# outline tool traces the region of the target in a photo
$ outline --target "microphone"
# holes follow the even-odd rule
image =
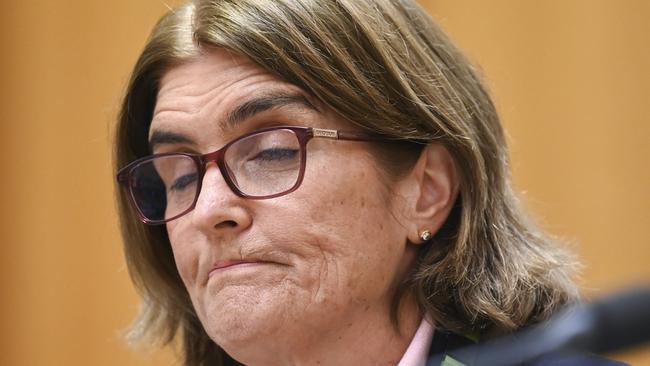
[[[496,366],[519,365],[524,362],[529,362],[544,356],[577,352],[598,353],[606,353],[638,345],[650,340],[650,287],[631,289],[592,303],[586,303],[570,306],[560,311],[547,321],[506,336],[456,350],[453,354],[454,358],[469,365],[484,366]]]

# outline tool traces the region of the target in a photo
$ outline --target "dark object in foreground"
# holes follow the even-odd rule
[[[428,361],[427,366],[445,365],[445,356],[449,361],[448,365],[485,366],[535,365],[614,365],[619,363],[591,356],[582,356],[582,352],[599,354],[622,350],[650,341],[650,287],[631,289],[595,302],[571,306],[563,310],[546,322],[504,337],[446,352],[441,361],[439,353]]]

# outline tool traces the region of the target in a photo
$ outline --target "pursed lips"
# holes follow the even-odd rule
[[[233,268],[254,265],[258,264],[271,263],[267,261],[255,260],[246,260],[238,259],[236,260],[222,260],[218,261],[213,264],[212,268],[208,274],[208,278],[212,277],[217,272]]]

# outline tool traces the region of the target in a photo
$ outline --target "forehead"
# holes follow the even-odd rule
[[[205,96],[217,96],[221,90],[236,86],[241,88],[256,82],[282,82],[246,58],[223,49],[216,49],[209,52],[204,53],[167,71],[161,79],[155,111],[159,111],[173,104],[177,97],[189,97],[195,100]]]
[[[314,99],[295,85],[285,82],[257,65],[247,58],[222,49],[217,49],[201,55],[190,61],[172,68],[162,76],[149,134],[158,129],[188,132],[199,129],[206,134],[222,133],[226,124],[228,114],[239,105],[252,98],[264,96],[302,96],[306,101]]]

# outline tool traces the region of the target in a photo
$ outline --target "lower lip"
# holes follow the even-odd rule
[[[266,264],[268,262],[241,262],[243,263],[239,263],[226,266],[213,269],[208,275],[208,277],[211,277],[216,274],[222,272],[236,269],[240,269],[250,267]]]

